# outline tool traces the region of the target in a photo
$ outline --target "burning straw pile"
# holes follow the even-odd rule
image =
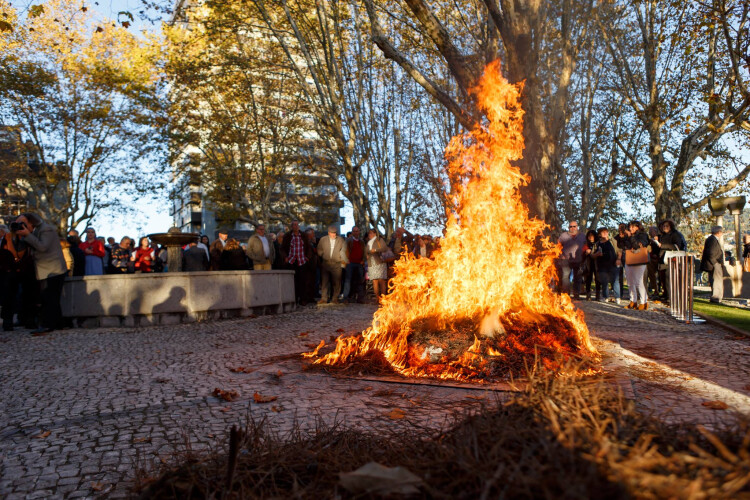
[[[545,235],[545,222],[529,217],[529,210],[521,200],[520,189],[530,181],[513,163],[521,158],[524,147],[520,85],[509,84],[501,75],[499,63],[488,66],[473,93],[486,118],[472,130],[453,138],[446,149],[447,173],[451,180],[450,211],[445,236],[433,259],[416,259],[406,256],[396,262],[391,292],[383,298],[372,324],[362,335],[337,339],[335,350],[315,359],[314,363],[331,367],[346,366],[378,351],[394,371],[406,376],[461,380],[487,380],[512,371],[519,358],[529,362],[537,356],[551,364],[558,357],[587,357],[594,361],[597,356],[581,313],[575,309],[568,296],[553,293],[550,285],[556,278],[554,261],[560,250]],[[426,329],[438,334],[431,339],[419,334]],[[439,340],[449,337],[454,340],[445,345]]]
[[[486,408],[442,432],[409,430],[377,435],[335,426],[302,433],[298,428],[285,436],[276,435],[265,421],[251,423],[243,433],[234,433],[229,452],[190,461],[165,473],[161,478],[142,486],[142,498],[348,498],[357,496],[345,490],[340,476],[371,462],[406,469],[414,479],[412,497],[429,498],[705,498],[737,498],[750,496],[750,425],[746,422],[720,432],[711,432],[699,426],[666,426],[639,413],[601,378],[585,380],[532,373],[528,390],[509,402]],[[384,490],[370,490],[369,495],[380,496]]]

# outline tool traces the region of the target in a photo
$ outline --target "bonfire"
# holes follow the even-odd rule
[[[411,377],[429,377],[454,380],[484,380],[502,378],[519,373],[536,359],[553,369],[568,357],[598,358],[582,314],[575,308],[568,295],[555,294],[551,286],[556,278],[554,262],[560,248],[545,236],[546,223],[530,216],[518,190],[530,181],[511,163],[523,157],[523,111],[520,100],[522,84],[511,84],[501,76],[499,62],[488,66],[473,93],[486,118],[471,131],[454,137],[446,148],[448,174],[458,188],[451,193],[451,210],[441,248],[432,259],[416,259],[406,254],[396,262],[390,293],[383,297],[370,327],[360,335],[338,337],[334,351],[319,355],[322,346],[305,356],[314,359],[314,363],[331,367],[347,366],[360,361],[379,359],[397,373]]]

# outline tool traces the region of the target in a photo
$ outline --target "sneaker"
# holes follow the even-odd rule
[[[621,305],[621,300],[620,298],[616,298],[615,301],[615,302],[617,305]]]

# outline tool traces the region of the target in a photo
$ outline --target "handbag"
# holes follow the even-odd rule
[[[382,260],[386,262],[391,262],[395,261],[396,257],[393,251],[389,249],[380,254],[381,261]]]
[[[649,259],[649,253],[645,247],[643,247],[635,250],[627,249],[625,256],[625,264],[630,266],[635,265],[642,265],[648,263]]]

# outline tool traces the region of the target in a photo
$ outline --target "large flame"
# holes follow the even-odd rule
[[[518,189],[529,181],[511,162],[521,158],[523,149],[521,93],[522,85],[509,83],[501,75],[498,62],[488,65],[474,93],[487,119],[472,131],[453,138],[447,148],[448,173],[459,187],[452,195],[454,207],[438,252],[431,259],[416,259],[408,255],[396,261],[391,293],[383,297],[371,327],[359,336],[339,337],[334,351],[317,359],[315,363],[330,365],[345,364],[380,352],[395,371],[408,376],[426,376],[448,379],[482,378],[503,372],[503,363],[518,361],[518,356],[539,356],[550,364],[555,354],[596,354],[581,313],[575,309],[568,295],[556,295],[549,286],[555,278],[554,260],[560,250],[544,236],[545,222],[529,218],[528,209],[521,200]]]

